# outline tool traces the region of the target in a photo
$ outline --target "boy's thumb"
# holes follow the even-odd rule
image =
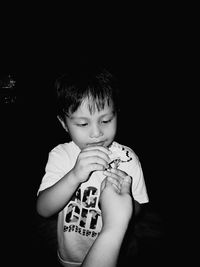
[[[125,177],[121,186],[121,194],[126,194],[126,193],[130,194],[131,190],[132,177],[130,176],[126,176],[126,179]]]

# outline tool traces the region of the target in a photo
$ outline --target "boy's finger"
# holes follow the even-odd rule
[[[105,189],[109,189],[116,192],[116,193],[120,193],[120,189],[118,184],[117,186],[115,183],[114,184],[111,178],[110,180],[107,176],[103,181],[101,185],[101,194]]]
[[[112,182],[107,178],[109,177],[106,178],[105,187],[111,187],[112,186]]]
[[[110,172],[119,176],[123,178],[125,178],[128,174],[125,172],[119,169],[112,168],[111,167]]]
[[[108,178],[107,176],[102,182],[101,185],[101,190],[100,188],[101,193],[106,187],[112,187],[113,185],[113,184]]]
[[[130,193],[131,189],[132,178],[130,176],[126,176],[126,179],[125,177],[121,186],[121,194],[123,194]]]
[[[110,177],[117,180],[118,181],[122,180],[122,178],[118,175],[110,171],[106,170],[105,169],[104,174],[105,176]]]
[[[88,146],[88,147],[84,149],[84,151],[97,150],[99,150],[109,155],[112,153],[110,152],[112,151],[108,150],[109,149],[103,146],[99,146],[95,145],[97,146]]]
[[[96,157],[96,156],[103,159],[109,164],[110,161],[109,154],[105,148],[96,146],[96,147],[89,148],[83,149],[81,153],[82,157],[86,158],[89,157]]]
[[[116,188],[118,193],[119,192],[121,191],[121,186],[119,182],[115,179],[110,177],[107,177],[107,182],[106,186],[114,186],[115,190]]]
[[[101,185],[100,190],[101,193],[103,191],[106,185],[106,182],[107,178],[106,178],[102,181]]]

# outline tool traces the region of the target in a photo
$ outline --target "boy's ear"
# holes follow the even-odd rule
[[[58,119],[64,129],[64,130],[68,132],[68,129],[64,121],[58,116],[57,117]]]

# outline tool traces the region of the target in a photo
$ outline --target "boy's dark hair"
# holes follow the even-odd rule
[[[57,79],[55,84],[57,97],[57,114],[60,119],[65,121],[65,117],[72,113],[76,111],[81,104],[84,99],[87,98],[91,99],[93,103],[88,107],[91,113],[97,108],[99,110],[103,109],[106,102],[109,106],[113,102],[115,111],[119,110],[118,109],[118,104],[119,92],[117,82],[115,77],[105,68],[99,69],[95,68],[91,69],[86,68],[81,70],[71,71]]]

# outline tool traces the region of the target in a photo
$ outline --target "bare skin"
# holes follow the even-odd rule
[[[122,183],[121,181],[120,191],[108,180],[110,179],[105,179],[102,185],[102,190],[100,200],[102,210],[103,222],[103,227],[101,232],[95,241],[93,245],[83,261],[82,267],[104,267],[102,266],[111,267],[115,267],[117,264],[118,257],[122,242],[132,215],[133,209],[133,203],[132,198],[130,194],[131,182],[131,177],[126,176]]]

